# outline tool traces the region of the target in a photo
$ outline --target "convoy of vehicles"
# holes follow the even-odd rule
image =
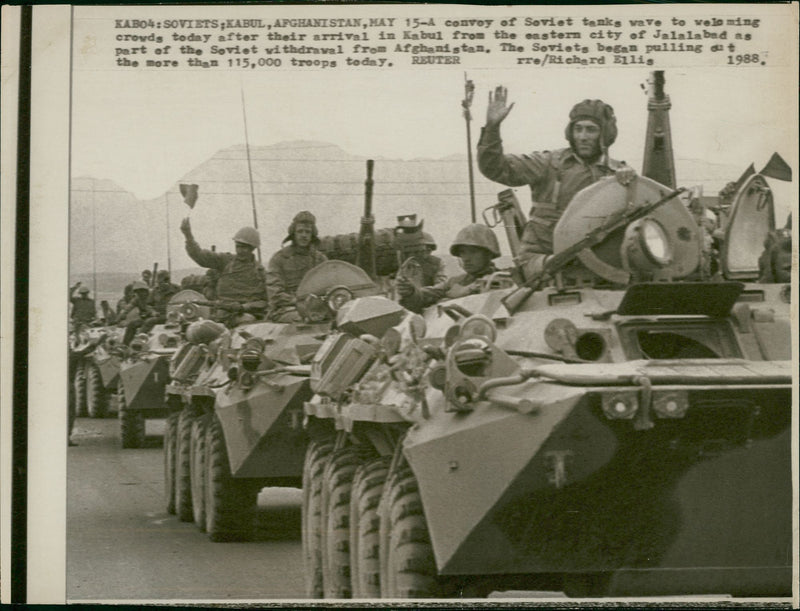
[[[679,594],[790,595],[792,578],[791,339],[789,293],[784,285],[757,282],[764,239],[776,228],[768,168],[742,176],[732,202],[708,204],[722,220],[714,269],[708,263],[709,237],[676,188],[662,73],[653,74],[644,171],[631,187],[606,178],[578,193],[554,229],[554,255],[537,274],[518,269],[494,275],[481,293],[444,301],[416,315],[381,294],[379,274],[398,268],[387,248],[375,266],[375,232],[367,221],[347,249],[352,262],[331,260],[309,271],[298,289],[299,323],[247,322],[229,327],[210,319],[211,309],[223,307],[187,290],[175,296],[168,322],[142,337],[119,367],[119,408],[123,447],[141,447],[146,417],[167,417],[164,452],[166,508],[184,521],[193,522],[215,542],[248,538],[259,491],[266,486],[302,486],[302,539],[307,595],[318,598],[478,597],[505,590],[560,591],[572,596],[637,596]],[[491,224],[503,224],[515,255],[526,218],[508,191],[483,216]],[[365,219],[371,219],[370,177]]]

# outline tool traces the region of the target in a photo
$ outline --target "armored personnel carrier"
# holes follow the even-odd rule
[[[258,492],[266,486],[300,486],[307,436],[302,426],[302,404],[312,396],[309,387],[310,361],[330,328],[331,315],[349,299],[377,294],[377,287],[362,269],[342,261],[326,261],[308,272],[298,288],[298,309],[304,320],[298,323],[251,322],[229,329],[219,323],[205,319],[191,323],[186,332],[187,342],[175,353],[170,365],[171,381],[166,392],[170,411],[164,443],[166,508],[184,521],[192,521],[214,541],[242,540],[250,536]]]
[[[124,352],[120,367],[117,391],[117,401],[121,447],[125,449],[142,447],[145,441],[145,424],[147,419],[165,418],[168,411],[165,401],[165,389],[169,381],[169,362],[182,339],[182,329],[197,316],[208,314],[208,308],[187,308],[185,304],[203,298],[200,294],[191,290],[182,290],[172,296],[167,306],[167,322],[155,326],[147,333],[138,333]]]
[[[296,323],[251,322],[229,328],[208,318],[207,313],[188,326],[185,333],[186,342],[175,353],[170,364],[171,383],[166,387],[166,401],[169,411],[164,445],[165,497],[167,510],[185,521],[192,521],[214,541],[242,540],[250,536],[259,490],[269,486],[300,486],[308,436],[302,426],[302,406],[311,396],[309,385],[310,362],[329,330],[336,311],[350,299],[377,294],[376,263],[384,264],[376,254],[387,248],[384,234],[376,238],[371,207],[373,161],[368,161],[364,215],[361,220],[361,231],[354,241],[348,235],[322,239],[336,251],[330,253],[357,262],[358,266],[343,260],[329,260],[308,271],[297,289],[297,309],[303,321]],[[184,314],[189,313],[196,304],[186,304]]]
[[[744,596],[789,596],[792,590],[791,333],[788,285],[758,283],[762,240],[775,228],[772,196],[764,176],[756,173],[738,185],[719,248],[719,270],[713,278],[703,264],[704,234],[675,188],[650,179],[648,164],[629,188],[609,177],[578,193],[554,229],[554,255],[536,275],[515,274],[518,285],[442,302],[417,315],[380,296],[352,300],[338,311],[336,327],[312,360],[310,385],[315,394],[304,407],[310,439],[303,472],[303,548],[308,596],[332,598],[474,597],[496,592],[526,590],[563,592],[571,596],[625,596],[709,594]],[[492,212],[507,226],[512,250],[522,227],[519,210],[502,202]],[[669,144],[663,122],[647,136],[650,151]],[[663,92],[651,100],[651,124],[664,113]],[[650,160],[672,160],[662,150]]]
[[[77,415],[98,418],[105,417],[113,404],[113,399],[119,378],[120,363],[119,346],[122,336],[121,330],[114,326],[97,326],[86,326],[77,333],[73,333],[70,338],[70,349],[74,352],[82,352],[80,363],[76,366],[72,382]]]

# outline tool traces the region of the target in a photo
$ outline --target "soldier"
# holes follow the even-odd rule
[[[429,253],[436,249],[436,244],[431,235],[422,231],[422,221],[416,223],[416,215],[398,216],[398,223],[394,232],[395,246],[398,250],[401,263],[397,276],[412,279],[420,287],[438,284],[446,280],[443,261]]]
[[[448,279],[433,286],[419,288],[404,277],[398,277],[397,287],[401,305],[414,312],[421,312],[424,308],[444,299],[452,299],[480,292],[485,277],[497,271],[492,261],[500,255],[499,244],[493,231],[484,225],[470,224],[460,230],[450,248],[450,253],[460,258],[464,274]]]
[[[135,309],[138,309],[138,317],[127,322],[123,340],[123,345],[129,345],[135,334],[136,330],[140,328],[145,320],[149,318],[157,315],[156,311],[150,306],[149,299],[150,292],[147,286],[141,281],[136,281],[132,283],[133,299],[121,311],[118,319],[122,321]]]
[[[764,250],[759,258],[759,282],[768,283],[791,283],[792,257],[792,237],[791,218],[790,214],[784,227],[771,231],[767,236],[764,243]]]
[[[72,305],[71,318],[77,327],[92,322],[96,316],[95,301],[88,296],[90,291],[88,287],[81,286],[81,282],[78,282],[70,288],[70,301]],[[79,297],[74,295],[75,289],[79,289]]]
[[[141,273],[141,280],[148,288],[152,286],[152,272],[148,269],[144,269]]]
[[[489,96],[486,124],[482,131],[478,147],[478,164],[481,171],[487,178],[508,186],[530,185],[533,205],[523,232],[518,260],[531,273],[538,271],[544,263],[545,256],[553,253],[553,230],[562,213],[577,192],[604,177],[614,175],[621,184],[628,185],[636,178],[636,172],[623,162],[615,161],[608,156],[608,149],[617,137],[616,119],[612,107],[599,100],[585,100],[572,107],[565,133],[569,148],[518,155],[504,155],[500,133],[500,125],[512,109],[514,104],[507,105],[507,90],[499,85]]]
[[[170,281],[170,273],[166,270],[160,270],[157,274],[157,283],[150,294],[149,301],[149,305],[157,314],[146,319],[141,327],[141,332],[147,333],[157,324],[163,324],[166,320],[166,311],[170,298],[179,291],[179,287]]]
[[[314,215],[307,211],[301,211],[295,215],[288,229],[288,235],[282,243],[291,242],[273,255],[268,264],[266,285],[270,310],[268,317],[270,321],[285,323],[298,321],[302,319],[296,309],[296,290],[306,272],[317,265],[327,260],[326,256],[317,249],[319,242],[318,232]]]
[[[186,252],[198,265],[215,270],[218,274],[216,294],[218,300],[245,307],[250,311],[266,308],[266,274],[264,268],[256,259],[254,252],[260,245],[260,237],[258,231],[251,227],[242,227],[233,237],[236,253],[219,253],[203,249],[197,243],[193,237],[189,219],[185,218],[181,224],[181,230],[184,234]],[[218,314],[234,325],[239,321],[237,313],[227,309],[228,314]]]

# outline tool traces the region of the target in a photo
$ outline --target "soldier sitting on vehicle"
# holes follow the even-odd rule
[[[219,253],[201,248],[193,237],[189,219],[182,220],[181,229],[186,239],[185,246],[187,254],[200,266],[215,270],[219,274],[216,287],[216,297],[221,303],[215,314],[216,319],[225,320],[229,326],[256,319],[255,315],[259,314],[267,307],[266,276],[264,268],[256,259],[254,252],[260,245],[260,237],[258,231],[251,227],[242,227],[233,237],[236,253]],[[245,309],[248,313],[242,314]]]
[[[282,243],[291,242],[273,255],[268,264],[266,284],[270,309],[268,317],[269,321],[282,323],[299,322],[301,318],[296,308],[296,290],[306,272],[317,265],[327,260],[326,256],[316,248],[319,243],[318,232],[314,215],[307,211],[300,211],[293,219],[288,229],[288,235]]]
[[[443,261],[430,253],[436,249],[436,244],[431,235],[422,231],[422,221],[416,223],[416,214],[398,216],[398,224],[395,229],[394,234],[395,247],[399,254],[400,264],[397,275],[413,281],[419,287],[436,285],[446,280]]]
[[[420,288],[403,276],[398,277],[397,288],[401,305],[414,312],[421,312],[424,308],[446,299],[451,299],[481,292],[486,277],[497,271],[492,261],[500,255],[500,248],[494,232],[486,226],[478,224],[470,224],[460,230],[450,248],[450,253],[460,258],[464,274],[448,279],[433,286]]]
[[[95,301],[89,297],[89,287],[81,286],[81,282],[78,282],[70,288],[70,301],[72,305],[71,318],[77,327],[90,323],[95,319],[96,315]],[[75,289],[79,289],[79,297],[74,295]]]
[[[557,222],[576,193],[604,177],[614,175],[621,184],[628,185],[636,178],[636,171],[624,163],[610,158],[607,151],[617,137],[616,119],[612,107],[599,100],[584,100],[572,107],[565,133],[569,148],[518,155],[504,154],[499,126],[512,109],[514,104],[507,105],[507,90],[501,86],[490,92],[486,121],[478,146],[478,167],[485,177],[508,186],[529,185],[533,203],[529,219],[524,228],[517,262],[525,267],[525,276],[532,275],[540,271],[547,256],[553,254],[553,231]]]
[[[132,319],[127,322],[123,340],[123,345],[129,345],[133,338],[137,330],[141,327],[145,320],[158,314],[149,304],[149,289],[142,281],[135,281],[132,285],[132,291],[134,296],[131,302],[121,310],[118,320],[123,321],[131,314],[134,309],[138,309],[138,316]]]
[[[157,274],[157,283],[151,292],[149,301],[149,305],[156,311],[157,315],[148,318],[142,325],[140,330],[144,333],[148,332],[157,324],[163,324],[166,320],[166,311],[170,298],[180,290],[178,286],[170,282],[170,273],[166,270],[160,270]]]

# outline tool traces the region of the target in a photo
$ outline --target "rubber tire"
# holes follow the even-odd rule
[[[88,413],[87,410],[87,400],[86,373],[85,366],[82,362],[76,369],[74,374],[73,383],[74,396],[76,413],[76,417],[86,417]]]
[[[381,583],[382,596],[390,598],[442,598],[442,585],[438,579],[433,551],[416,479],[410,469],[403,469],[392,482],[388,494],[388,511],[390,523],[388,534],[387,565],[385,570],[386,583]]]
[[[206,429],[205,448],[205,501],[204,506],[206,531],[210,540],[217,542],[230,541],[245,541],[252,537],[255,512],[258,492],[250,480],[233,478],[230,470],[223,430],[218,418],[214,415],[210,415]]]
[[[108,396],[103,384],[99,369],[93,362],[87,362],[85,371],[86,379],[86,398],[88,415],[92,418],[102,418],[106,417],[108,410]]]
[[[126,449],[141,448],[145,442],[145,418],[141,411],[127,410],[125,404],[124,389],[120,381],[116,395],[118,417],[120,424],[120,430],[121,448]]]
[[[193,419],[191,430],[190,449],[190,482],[192,499],[193,517],[195,524],[201,532],[205,532],[205,494],[204,490],[205,482],[205,443],[206,427],[208,420],[208,415],[204,414]]]
[[[180,413],[177,421],[175,461],[175,505],[178,518],[184,522],[192,522],[194,518],[192,504],[192,494],[190,478],[190,450],[192,423],[194,418],[188,408],[184,408]]]
[[[164,463],[164,473],[165,493],[166,509],[167,513],[173,515],[176,513],[175,502],[175,447],[177,427],[178,413],[173,413],[167,418],[164,435],[163,449]]]
[[[352,596],[350,572],[350,506],[352,482],[356,470],[363,460],[363,452],[354,446],[348,446],[331,453],[323,473],[322,508],[322,535],[321,540],[323,583],[324,598],[345,599]]]
[[[377,457],[362,463],[357,469],[353,477],[350,508],[350,566],[352,598],[361,598],[374,599],[380,597],[380,519],[378,513],[378,507],[387,476],[390,457]]]
[[[324,594],[323,584],[321,539],[322,533],[322,511],[321,507],[322,493],[322,480],[324,467],[329,456],[333,449],[333,440],[312,440],[307,447],[303,470],[302,487],[303,493],[301,513],[303,557],[304,563],[304,575],[307,597],[312,598],[323,598]]]

